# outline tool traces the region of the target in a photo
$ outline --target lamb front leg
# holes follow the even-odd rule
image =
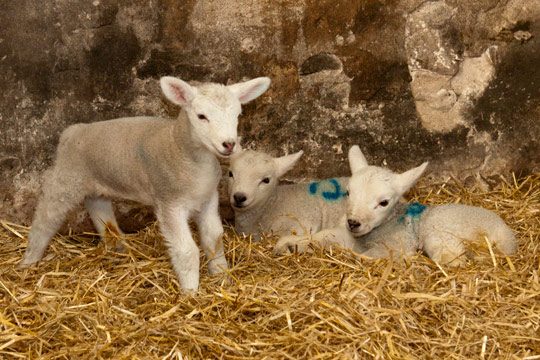
[[[354,245],[354,240],[348,231],[342,226],[337,227],[328,229],[324,229],[312,235],[307,235],[301,236],[295,235],[291,235],[280,238],[273,251],[275,255],[280,255],[295,252],[293,251],[303,252],[308,251],[310,243],[317,243],[325,247],[329,247],[335,245],[352,250]]]
[[[312,235],[288,235],[280,238],[273,250],[274,255],[282,255],[296,252],[300,253],[305,252],[309,249],[308,244],[316,242]]]
[[[208,260],[209,273],[213,275],[221,273],[229,268],[224,254],[223,243],[223,235],[224,231],[221,219],[218,210],[219,199],[217,189],[212,196],[211,200],[206,204],[203,207],[196,219],[200,235],[200,242]]]
[[[157,217],[164,240],[167,247],[173,268],[178,278],[181,287],[186,290],[197,291],[199,283],[199,270],[200,264],[199,251],[198,247],[192,237],[188,222],[189,216],[189,212],[185,209],[177,205],[171,206],[159,207],[156,212]]]

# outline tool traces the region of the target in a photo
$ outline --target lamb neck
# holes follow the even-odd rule
[[[237,231],[247,233],[245,234],[256,233],[259,231],[259,224],[261,225],[264,231],[267,231],[267,222],[264,220],[271,216],[275,215],[273,209],[279,197],[277,187],[266,200],[266,201],[247,211],[243,212],[235,210],[235,219]]]

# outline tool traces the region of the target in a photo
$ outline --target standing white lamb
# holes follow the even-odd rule
[[[259,240],[259,230],[268,233],[272,232],[279,235],[288,234],[309,234],[325,228],[336,226],[345,211],[346,202],[345,197],[345,190],[349,178],[338,178],[306,183],[287,185],[278,185],[278,179],[293,167],[302,155],[303,151],[282,157],[274,158],[267,154],[250,150],[239,150],[231,157],[228,186],[230,202],[235,213],[235,228],[238,233],[253,234],[255,240]]]
[[[352,173],[348,189],[347,211],[339,226],[321,231],[311,237],[289,236],[280,239],[274,249],[275,254],[281,254],[295,250],[304,251],[309,242],[313,241],[328,245],[333,243],[370,257],[388,257],[391,251],[408,255],[412,255],[422,248],[430,258],[439,263],[459,264],[463,262],[466,249],[465,243],[489,240],[496,245],[505,254],[515,253],[517,247],[514,234],[501,218],[494,213],[482,208],[457,204],[446,204],[438,206],[427,206],[416,203],[408,204],[400,201],[403,194],[410,189],[426,168],[427,162],[400,175],[382,167],[370,166],[357,145],[349,150],[349,160]]]
[[[199,281],[199,250],[192,237],[188,222],[189,218],[194,217],[199,228],[201,245],[209,261],[209,273],[215,274],[227,269],[222,240],[223,227],[218,212],[218,196],[217,187],[222,174],[217,157],[229,157],[235,151],[238,117],[241,111],[241,106],[262,94],[269,86],[270,80],[264,77],[228,86],[211,83],[192,86],[175,77],[163,77],[160,82],[163,93],[172,102],[183,107],[177,120],[151,117],[124,118],[88,124],[78,124],[68,127],[61,136],[54,167],[48,171],[30,231],[28,247],[21,265],[28,265],[39,261],[52,237],[64,221],[66,214],[83,200],[98,232],[104,240],[106,226],[118,232],[110,197],[129,199],[153,206],[174,268],[183,289],[197,290]]]

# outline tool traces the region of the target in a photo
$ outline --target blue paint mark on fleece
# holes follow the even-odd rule
[[[428,207],[417,202],[410,204],[409,205],[406,211],[405,216],[411,216],[409,217],[415,218],[419,217],[423,211]]]
[[[330,179],[321,181],[317,182],[314,182],[309,185],[309,191],[311,195],[317,194],[319,186],[325,183],[330,183],[333,187],[333,191],[321,191],[321,195],[324,199],[329,201],[333,201],[337,200],[342,197],[346,197],[346,193],[341,191],[341,187],[339,183],[336,179]]]
[[[415,202],[408,205],[405,215],[404,215],[398,219],[399,224],[400,223],[404,223],[405,217],[409,217],[414,220],[419,218],[422,213],[422,212],[428,207],[417,202]]]

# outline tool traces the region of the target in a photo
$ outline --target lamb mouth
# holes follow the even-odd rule
[[[365,230],[367,229],[365,229],[358,231],[352,231],[349,229],[347,229],[351,235],[351,236],[356,238],[362,236],[363,236],[370,232]]]
[[[218,151],[218,154],[223,157],[226,158],[230,157],[232,154],[233,156],[233,152],[228,153],[224,153],[220,151]]]
[[[366,231],[361,229],[356,231],[350,230],[348,227],[347,229],[352,236],[354,237],[358,237],[366,234]]]
[[[228,158],[234,154],[234,150],[230,152],[223,152],[219,150],[215,145],[214,148],[217,153],[217,155],[226,158]]]
[[[234,203],[232,204],[233,208],[240,210],[244,210],[249,207],[247,206],[249,205],[244,205],[234,204]]]

